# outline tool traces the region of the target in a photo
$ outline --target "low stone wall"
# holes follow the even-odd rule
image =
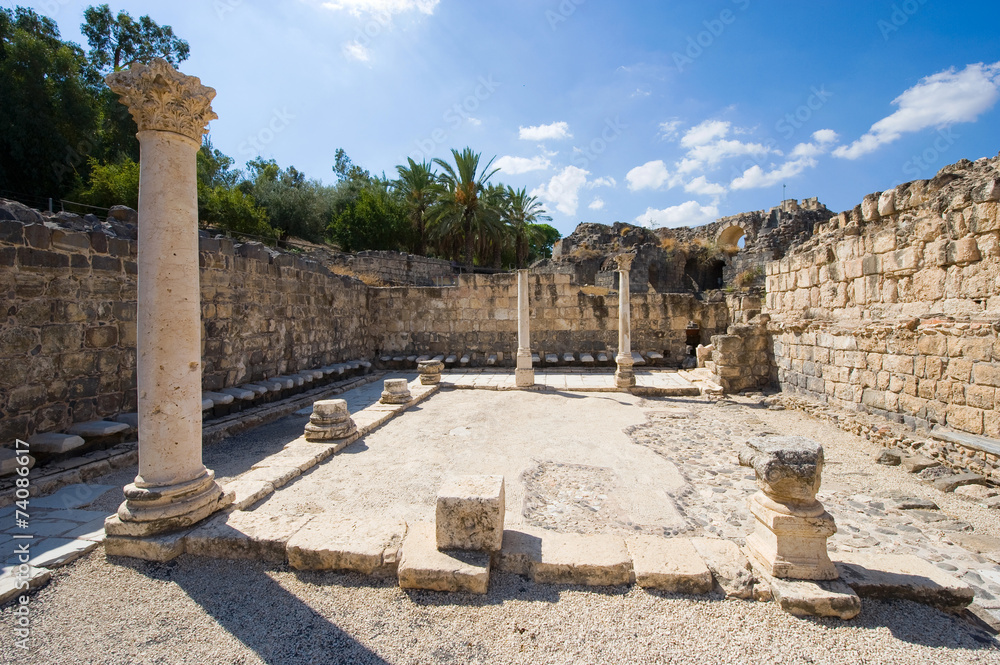
[[[372,305],[382,321],[377,326],[385,331],[380,352],[390,354],[474,354],[473,362],[481,364],[488,356],[496,354],[502,365],[512,366],[517,343],[517,299],[515,274],[463,275],[455,288],[384,288],[372,290]],[[532,350],[537,353],[595,353],[617,351],[618,294],[591,295],[572,282],[570,276],[558,274],[530,274],[529,279]],[[660,351],[668,363],[678,364],[686,354],[688,322],[693,321],[699,325],[704,340],[725,330],[729,316],[725,302],[704,302],[689,294],[638,293],[632,295],[632,348],[637,351]]]
[[[725,334],[711,337],[713,371],[724,391],[728,393],[734,393],[765,388],[770,385],[777,379],[766,317],[752,323],[731,325]]]
[[[5,318],[0,324],[0,445],[38,432],[61,431],[71,424],[136,410],[136,242],[101,231],[71,231],[49,224],[0,220],[0,283],[5,284]],[[342,360],[373,355],[374,345],[367,304],[367,287],[356,280],[333,275],[316,264],[288,255],[271,253],[258,244],[235,247],[230,240],[201,240],[204,389],[211,390]]]

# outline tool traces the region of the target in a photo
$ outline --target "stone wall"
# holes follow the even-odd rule
[[[113,236],[111,229],[72,232],[51,222],[26,224],[16,219],[0,221],[0,284],[4,284],[4,318],[0,323],[0,440],[3,445],[38,432],[64,430],[69,424],[136,410],[136,241]],[[316,264],[285,254],[272,253],[258,245],[233,246],[232,241],[201,239],[204,389],[211,390],[350,358],[373,355],[374,344],[367,306],[367,287],[356,280],[333,275]]]
[[[502,365],[511,365],[516,348],[517,312],[516,277],[512,274],[488,275],[463,275],[455,288],[386,288],[373,290],[372,306],[380,318],[379,328],[385,331],[380,352],[388,354],[474,354],[473,364],[497,353]],[[532,351],[538,353],[596,353],[617,351],[618,294],[591,295],[572,282],[570,276],[558,274],[531,274],[529,278]],[[638,351],[660,351],[668,363],[678,364],[686,354],[688,322],[693,321],[699,325],[704,340],[726,329],[729,315],[725,301],[704,302],[689,294],[661,294],[651,293],[632,293],[632,349]]]
[[[786,257],[767,266],[766,310],[772,315],[773,348],[780,387],[844,406],[866,410],[917,427],[944,425],[966,433],[1000,438],[1000,413],[995,406],[1000,385],[1000,347],[997,332],[1000,327],[1000,171],[996,158],[973,163],[965,160],[943,170],[932,180],[917,181],[867,196],[859,206],[816,227],[816,235]]]
[[[404,285],[429,286],[452,285],[455,279],[455,269],[450,261],[391,251],[363,251],[356,254],[335,253],[330,255],[324,263],[336,272],[341,267],[355,276],[371,276],[388,285]]]

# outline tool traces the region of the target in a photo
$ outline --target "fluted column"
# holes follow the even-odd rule
[[[628,388],[635,385],[635,379],[631,349],[630,293],[629,271],[636,254],[622,254],[615,257],[619,270],[619,320],[618,353],[616,357],[617,369],[615,375],[616,385],[620,388]]]
[[[535,385],[530,344],[530,330],[528,276],[528,269],[517,270],[518,316],[518,347],[516,355],[516,362],[515,379],[517,387],[529,387]]]
[[[210,107],[216,91],[201,85],[198,78],[184,75],[158,58],[148,65],[136,64],[128,70],[110,74],[106,79],[136,120],[141,152],[139,206],[137,357],[139,432],[139,474],[124,490],[126,500],[105,525],[108,536],[148,536],[183,528],[201,520],[232,502],[232,494],[226,495],[202,460],[201,377],[201,303],[198,249],[196,155],[208,122],[217,117]]]

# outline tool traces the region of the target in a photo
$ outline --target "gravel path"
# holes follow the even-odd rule
[[[636,587],[594,589],[537,585],[516,575],[494,574],[486,597],[401,591],[393,581],[330,573],[306,573],[252,561],[223,561],[185,556],[164,565],[123,559],[108,562],[99,551],[54,572],[52,583],[32,596],[30,612],[34,640],[28,654],[14,647],[14,607],[0,609],[0,662],[59,663],[680,663],[1000,663],[1000,642],[963,620],[915,603],[865,600],[861,616],[851,621],[797,619],[780,611],[775,604],[651,593]],[[713,404],[699,399],[651,399],[622,403],[624,409],[641,411],[644,423],[627,429],[632,442],[676,463],[682,479],[668,491],[685,523],[676,530],[685,535],[707,533],[736,538],[747,533],[745,498],[754,488],[750,474],[734,462],[740,439],[768,432],[809,436],[824,443],[827,460],[821,497],[841,527],[830,548],[918,553],[972,582],[978,574],[977,602],[992,599],[992,575],[1000,569],[988,553],[976,553],[960,544],[971,532],[987,540],[1000,537],[1000,517],[963,496],[943,494],[900,469],[873,465],[874,445],[796,411],[768,411],[751,397]],[[567,469],[541,466],[536,480],[546,501],[580,507],[552,526],[585,531],[589,513],[594,529],[620,525],[621,508],[608,498],[608,479],[598,474],[569,493],[545,489]],[[223,477],[232,476],[301,431],[302,417],[286,419],[207,448],[205,461]],[[935,500],[943,518],[930,523],[891,506],[893,494]],[[96,481],[116,486],[130,481],[135,471],[124,471]],[[111,491],[90,508],[114,509],[121,498]]]

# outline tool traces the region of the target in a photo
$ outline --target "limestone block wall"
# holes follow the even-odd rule
[[[945,169],[932,180],[917,181],[867,196],[859,206],[816,227],[816,236],[788,256],[767,266],[766,311],[772,316],[773,350],[781,388],[880,414],[914,426],[946,425],[962,432],[1000,438],[1000,412],[996,407],[1000,360],[997,331],[1000,326],[1000,171],[997,158],[969,162],[965,160]]]
[[[726,334],[716,335],[710,339],[713,347],[712,358],[714,365],[714,373],[723,389],[728,393],[733,393],[764,388],[771,384],[775,378],[773,351],[766,318],[752,323],[736,324],[729,327]]]
[[[0,222],[0,276],[4,315],[0,322],[0,445],[35,433],[62,430],[74,423],[136,410],[136,242],[99,231],[75,232],[49,224],[4,220]],[[255,245],[234,246],[231,241],[201,239],[204,388],[210,390],[345,359],[373,355],[375,341],[367,306],[367,287],[356,280],[333,275],[317,265],[289,255],[274,255]]]
[[[380,318],[375,327],[384,330],[380,353],[417,354],[471,353],[479,364],[492,354],[502,355],[502,364],[511,366],[516,348],[517,312],[516,277],[512,274],[462,275],[454,288],[381,288],[372,290],[372,306]],[[529,279],[532,351],[539,353],[593,353],[617,350],[618,294],[590,295],[572,282],[568,274],[530,274]],[[724,331],[728,323],[728,310],[724,302],[703,302],[688,294],[632,294],[632,349],[639,351],[659,351],[670,361],[679,362],[686,353],[686,327],[691,320],[698,324],[706,341],[710,335]]]

